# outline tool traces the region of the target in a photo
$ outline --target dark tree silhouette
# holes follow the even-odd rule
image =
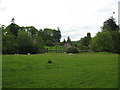
[[[111,17],[103,23],[102,31],[118,31],[119,29],[118,25],[116,23],[114,18],[112,17]]]

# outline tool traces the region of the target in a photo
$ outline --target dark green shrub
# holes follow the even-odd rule
[[[71,47],[67,49],[66,52],[69,53],[79,53],[78,49],[75,47]]]

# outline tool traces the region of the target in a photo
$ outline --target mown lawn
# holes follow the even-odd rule
[[[3,77],[3,88],[117,88],[118,86],[118,54],[106,53],[84,53],[74,54],[71,56],[67,55],[69,54],[61,53],[47,53],[47,54],[27,55],[3,55],[2,58],[2,65],[3,73],[2,71]],[[48,60],[50,60],[54,63],[51,64],[47,64]]]

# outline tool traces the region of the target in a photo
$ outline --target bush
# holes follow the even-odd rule
[[[91,42],[90,46],[93,51],[101,51],[99,52],[104,51],[112,52],[113,50],[114,43],[112,39],[111,33],[109,32],[101,32],[97,34],[98,35],[94,37]]]
[[[69,53],[79,53],[78,49],[75,47],[71,47],[67,49],[66,52]]]

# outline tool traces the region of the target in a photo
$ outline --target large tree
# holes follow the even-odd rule
[[[45,45],[49,46],[53,45],[52,46],[57,44],[60,43],[61,35],[61,34],[60,30],[58,30],[47,28],[42,29],[44,30],[39,30],[38,33],[39,37],[40,35],[43,40]]]
[[[92,40],[90,46],[92,50],[97,51],[107,51],[111,52],[120,53],[120,46],[119,48],[120,42],[120,34],[118,25],[116,25],[116,24],[113,17],[111,18],[110,18],[104,22],[104,24],[102,28],[102,31],[97,34]]]
[[[103,27],[101,27],[102,31],[118,31],[119,29],[118,25],[116,23],[115,19],[112,17],[111,17],[103,23]]]
[[[32,38],[27,32],[20,30],[18,34],[17,42],[19,46],[19,50],[18,48],[19,52],[20,53],[24,54],[29,53],[37,53],[38,52],[37,49],[38,49],[37,46],[35,46],[32,40]]]

